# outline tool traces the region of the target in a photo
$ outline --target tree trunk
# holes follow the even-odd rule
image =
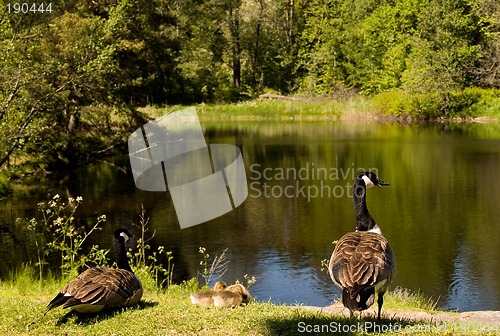
[[[240,30],[240,7],[242,1],[238,0],[230,3],[232,4],[229,7],[229,26],[232,40],[233,76],[233,87],[238,90],[241,84],[241,53]]]
[[[290,52],[292,48],[294,40],[293,32],[294,20],[294,11],[295,1],[293,0],[287,0],[286,9],[286,17],[285,17],[287,46],[288,52]]]

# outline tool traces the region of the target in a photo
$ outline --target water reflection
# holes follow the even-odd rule
[[[81,223],[105,213],[109,219],[101,237],[94,238],[102,247],[111,248],[107,238],[115,227],[137,223],[141,204],[145,205],[151,226],[157,230],[151,246],[163,245],[174,252],[174,279],[178,281],[194,276],[200,271],[198,246],[205,246],[212,257],[228,247],[229,270],[224,280],[231,282],[248,274],[257,278],[257,283],[250,289],[257,299],[294,304],[327,305],[339,297],[340,292],[321,269],[321,260],[328,258],[333,250],[332,242],[356,227],[349,186],[357,169],[376,169],[381,178],[391,183],[390,187],[369,189],[367,197],[368,207],[394,249],[398,263],[395,285],[406,287],[440,299],[440,305],[447,309],[473,310],[500,309],[500,250],[494,237],[499,237],[500,199],[500,185],[495,182],[500,166],[500,128],[498,124],[436,125],[414,125],[312,122],[308,123],[258,122],[201,122],[208,142],[233,144],[241,147],[249,181],[249,198],[236,210],[204,224],[180,230],[170,194],[139,191],[135,188],[126,156],[115,158],[112,164],[100,163],[74,171],[64,176],[51,176],[29,182],[17,189],[16,196],[0,203],[1,256],[6,262],[0,266],[1,276],[5,276],[17,263],[32,261],[35,250],[24,227],[15,221],[16,217],[28,218],[36,214],[36,203],[57,192],[65,196],[84,196],[84,205],[80,211]],[[329,174],[317,176],[298,175],[298,171],[311,171],[312,167],[319,169],[325,168]],[[280,170],[291,172],[278,176]]]

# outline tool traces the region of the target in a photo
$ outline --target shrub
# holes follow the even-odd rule
[[[396,90],[386,91],[374,96],[373,101],[373,107],[377,113],[382,113],[386,115],[400,116],[406,112],[408,112],[408,105],[409,97],[404,91]]]
[[[410,95],[402,91],[389,91],[381,93],[373,97],[373,107],[376,112],[398,117],[404,114],[407,114],[418,119],[457,118],[462,118],[484,116],[496,118],[500,117],[500,90],[471,87],[458,91],[448,91],[417,94]]]

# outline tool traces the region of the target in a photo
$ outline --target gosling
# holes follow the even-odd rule
[[[222,291],[217,292],[213,296],[213,303],[215,307],[224,308],[231,307],[235,307],[251,302],[252,298],[249,292],[243,285],[239,284],[235,284],[226,288]]]
[[[213,298],[215,294],[220,292],[227,288],[227,284],[222,281],[218,281],[214,286],[213,290],[206,290],[198,292],[192,293],[190,296],[191,301],[193,304],[197,304],[203,306],[210,306],[214,304],[214,300]]]

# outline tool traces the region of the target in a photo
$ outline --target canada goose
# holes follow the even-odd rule
[[[227,287],[226,283],[222,281],[218,281],[214,286],[214,290],[206,290],[198,292],[192,293],[190,297],[192,303],[204,306],[209,306],[213,304],[214,302],[213,297],[215,293],[222,291]]]
[[[76,311],[82,313],[95,313],[100,311],[105,308],[118,308],[130,306],[138,303],[142,296],[143,292],[142,285],[139,279],[132,271],[129,265],[126,254],[125,242],[131,237],[130,233],[124,229],[119,229],[114,232],[113,239],[113,245],[118,269],[114,269],[105,267],[96,267],[88,269],[83,272],[74,280],[65,286],[60,292],[48,305],[45,314],[50,310],[61,305],[65,308],[71,308]]]
[[[225,290],[215,293],[213,297],[213,302],[215,307],[225,308],[228,307],[235,307],[241,305],[241,304],[251,302],[252,298],[249,292],[243,285],[239,284],[235,284],[226,288]]]
[[[353,190],[353,200],[357,223],[356,231],[345,234],[337,243],[329,263],[329,273],[331,278],[342,290],[342,304],[349,309],[352,317],[354,311],[361,311],[369,308],[374,303],[375,293],[378,293],[378,318],[379,320],[383,303],[383,297],[392,279],[395,269],[395,256],[388,242],[384,237],[379,227],[368,211],[366,204],[366,189],[375,186],[385,186],[390,185],[377,177],[373,172],[363,172],[356,175]]]

